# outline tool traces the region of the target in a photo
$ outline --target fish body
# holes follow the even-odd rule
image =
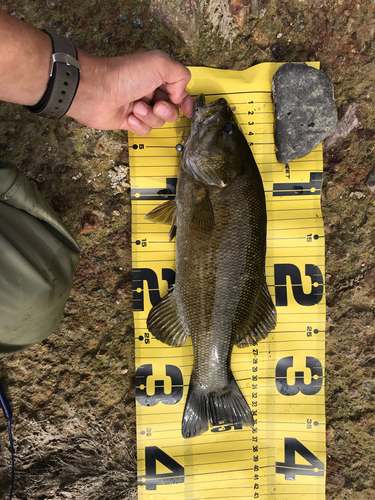
[[[176,233],[176,281],[174,286],[162,300],[150,312],[147,323],[149,329],[156,338],[170,345],[179,346],[185,343],[190,333],[194,352],[194,364],[182,424],[182,434],[185,438],[200,435],[211,426],[239,423],[250,427],[253,422],[252,413],[233,376],[230,366],[233,344],[244,347],[266,337],[276,324],[276,312],[265,281],[266,223],[266,212],[264,190],[260,174],[246,140],[239,128],[235,117],[226,100],[221,99],[205,105],[203,96],[198,96],[189,138],[185,146],[179,178],[176,199],[158,207],[146,216],[151,220],[172,224],[171,237]]]

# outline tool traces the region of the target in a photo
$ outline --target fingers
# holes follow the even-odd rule
[[[161,60],[157,67],[163,82],[161,87],[166,93],[171,101],[180,107],[184,114],[189,118],[194,110],[195,102],[185,89],[191,78],[191,74],[188,68],[187,68],[162,51],[155,51],[157,57]]]
[[[187,68],[172,58],[167,54],[161,51],[158,51],[158,58],[161,59],[161,64],[158,64],[158,70],[162,79],[164,86],[170,97],[171,101],[178,105],[181,101],[183,96],[186,92],[185,89],[191,78],[191,74],[188,68]]]
[[[176,106],[177,114],[179,106],[185,116],[190,117],[194,110],[195,106],[195,101],[186,90],[184,90],[178,103],[178,106]],[[165,100],[169,101],[169,95],[165,85],[164,84],[159,87],[156,91],[153,100],[155,102],[159,100]],[[166,121],[172,121],[171,119]],[[177,115],[176,120],[178,116]]]
[[[189,93],[185,91],[179,105],[183,113],[184,113],[189,119],[192,114],[195,108],[195,100],[191,97]]]
[[[128,123],[124,123],[123,127],[121,127],[134,133],[140,136],[145,136],[149,134],[151,132],[152,128],[141,121],[134,115],[133,114],[128,117],[127,122]]]
[[[160,101],[156,102],[153,108],[154,113],[161,118],[165,122],[175,122],[178,118],[179,116],[178,107],[169,102],[165,101]]]
[[[133,107],[133,114],[141,121],[152,128],[161,127],[164,123],[163,119],[154,114],[153,107],[147,104],[142,101],[137,101]]]
[[[158,101],[152,106],[151,106],[143,101],[137,101],[133,107],[133,113],[129,115],[127,120],[129,129],[133,132],[139,135],[144,136],[150,132],[152,128],[158,128],[163,126],[167,122],[173,122],[177,120],[179,115],[177,106],[167,101]]]
[[[154,114],[160,118],[165,122],[173,122],[177,120],[179,116],[178,106],[170,102],[168,94],[164,89],[163,84],[161,87],[156,89],[153,96],[152,101],[148,103],[153,106],[153,110]]]
[[[185,89],[191,77],[190,72],[187,68],[162,51],[151,51],[137,55],[136,61],[132,56],[127,56],[134,66],[134,76],[124,82],[130,81],[134,83],[138,77],[139,82],[136,91],[127,88],[127,95],[134,95],[134,99],[127,111],[128,115],[123,123],[123,128],[127,128],[137,134],[143,136],[148,134],[152,129],[163,126],[165,122],[175,122],[179,116],[179,107],[186,116],[190,117],[194,109],[195,102]],[[138,76],[143,75],[141,80]]]

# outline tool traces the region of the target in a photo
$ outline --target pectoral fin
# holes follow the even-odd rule
[[[183,345],[187,340],[189,332],[187,326],[180,316],[178,310],[173,291],[174,287],[168,291],[168,293],[157,305],[152,308],[147,319],[147,327],[156,339],[171,346],[178,347]]]
[[[171,229],[169,235],[170,242],[176,234],[177,218],[177,206],[175,200],[170,200],[158,206],[151,211],[145,215],[145,219],[150,220],[155,223],[171,225]]]
[[[194,227],[205,233],[210,232],[213,230],[215,223],[214,218],[214,214],[211,202],[207,191],[203,189],[194,191],[192,202],[192,209],[191,222]]]
[[[238,331],[234,341],[239,348],[251,346],[254,341],[258,341],[267,337],[270,331],[274,329],[276,325],[276,310],[267,286],[266,280],[264,278],[264,283],[255,303],[247,322],[242,327],[241,331]]]

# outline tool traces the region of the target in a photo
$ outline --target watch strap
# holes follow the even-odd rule
[[[74,98],[78,87],[80,76],[80,65],[77,58],[77,51],[75,47],[69,40],[62,36],[45,30],[41,30],[50,36],[52,43],[52,62],[50,76],[45,93],[39,102],[33,106],[25,106],[29,111],[40,116],[58,119],[65,115],[69,109]]]

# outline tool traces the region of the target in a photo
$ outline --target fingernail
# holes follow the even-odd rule
[[[129,116],[128,121],[129,125],[133,126],[134,127],[138,127],[140,124],[140,120],[138,120],[134,115],[130,115],[132,116]]]
[[[143,103],[139,102],[135,104],[134,109],[134,110],[138,115],[142,116],[146,116],[147,112],[148,114],[148,109]]]
[[[168,117],[169,113],[169,108],[164,104],[160,104],[155,108],[154,113],[157,115],[162,118],[164,118]]]

